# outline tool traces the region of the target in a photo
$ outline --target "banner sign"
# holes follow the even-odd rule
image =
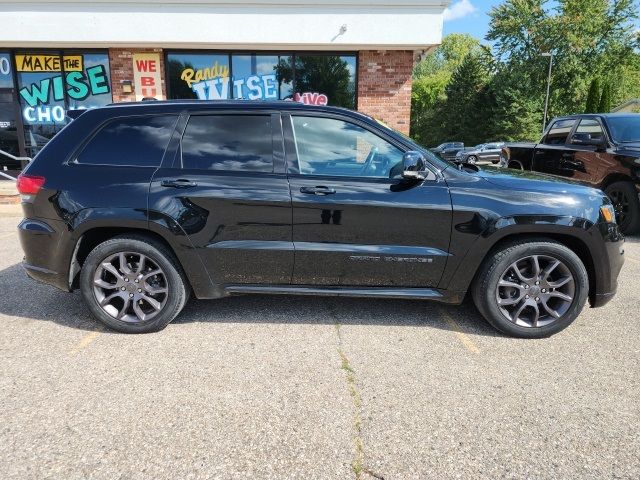
[[[164,99],[161,90],[160,57],[158,53],[133,53],[134,84],[134,89],[137,102],[145,98],[154,98],[160,101]]]
[[[62,70],[67,72],[76,71],[83,72],[83,59],[82,55],[70,55],[62,57],[58,55],[24,55],[19,54],[15,55],[17,70],[19,72],[58,72]]]
[[[229,67],[215,62],[211,67],[195,70],[191,68],[187,68],[182,71],[180,77],[191,89],[200,100],[218,100],[231,98],[231,91],[235,99],[263,100],[278,100],[278,90],[279,86],[276,74],[253,75],[242,78],[230,78],[229,73]],[[290,100],[310,105],[327,105],[329,100],[327,95],[315,92],[307,92],[303,93],[296,93]]]
[[[95,59],[88,61],[81,55],[58,56],[52,55],[16,55],[16,65],[20,75],[19,79],[20,83],[19,93],[22,105],[22,112],[25,123],[30,124],[64,124],[66,112],[64,105],[68,104],[75,108],[91,108],[94,101],[102,104],[111,100],[108,70],[108,62],[96,64]],[[97,101],[96,98],[105,98],[105,102]]]

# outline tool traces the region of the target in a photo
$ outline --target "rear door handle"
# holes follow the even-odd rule
[[[185,179],[176,179],[174,180],[162,180],[160,184],[164,187],[181,188],[187,188],[196,187],[198,183]]]
[[[315,187],[301,187],[300,192],[305,194],[324,195],[333,194],[337,193],[335,189],[324,186],[317,186]]]

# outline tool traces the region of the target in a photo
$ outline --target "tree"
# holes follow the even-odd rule
[[[594,78],[591,82],[589,89],[585,108],[584,113],[597,113],[600,100],[601,91],[600,90],[600,84],[598,79]]]
[[[450,76],[453,72],[462,62],[468,53],[473,52],[477,52],[480,48],[480,42],[475,38],[468,34],[455,34],[450,34],[443,38],[441,45],[437,48],[423,60],[415,65],[413,73],[414,79],[419,79],[431,75],[447,72]]]
[[[442,109],[442,102],[446,100],[445,90],[455,70],[470,52],[479,52],[481,48],[478,40],[467,34],[451,34],[444,37],[441,45],[432,53],[414,67],[413,79],[411,119],[411,134],[418,142],[428,145],[433,145],[440,142],[442,122],[438,112]]]
[[[603,87],[601,97],[599,102],[598,111],[600,113],[607,113],[611,111],[612,105],[612,97],[611,86],[609,82],[606,82]]]
[[[440,117],[442,122],[441,135],[440,141],[451,140],[464,142],[472,145],[486,141],[492,133],[489,128],[490,108],[492,104],[491,93],[488,88],[490,73],[486,63],[487,59],[481,54],[469,53],[455,71],[445,91],[446,99],[442,105]]]
[[[605,78],[632,62],[636,54],[634,49],[638,47],[638,38],[633,33],[635,21],[638,17],[637,4],[632,0],[507,0],[491,11],[490,29],[486,39],[493,42],[498,71],[514,73],[527,87],[517,87],[512,90],[520,105],[538,105],[537,110],[541,126],[548,60],[539,55],[543,52],[553,51],[554,55],[553,76],[549,107],[551,116],[582,112],[585,106],[592,78]],[[508,111],[496,111],[497,115],[505,117]],[[508,130],[515,131],[515,125],[511,125]]]

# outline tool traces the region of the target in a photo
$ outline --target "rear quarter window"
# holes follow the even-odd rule
[[[175,126],[178,117],[173,115],[157,116],[143,116],[113,119],[104,125],[88,142],[76,158],[78,164],[154,167],[159,166]]]

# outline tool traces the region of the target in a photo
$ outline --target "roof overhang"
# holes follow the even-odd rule
[[[423,50],[441,42],[444,10],[449,0],[306,0],[252,0],[222,1],[202,0],[174,1],[162,0],[94,0],[90,1],[70,0],[11,1],[0,0],[0,47],[73,47],[102,48],[118,46],[141,47],[273,50],[289,49],[304,50],[358,50],[389,49]]]

